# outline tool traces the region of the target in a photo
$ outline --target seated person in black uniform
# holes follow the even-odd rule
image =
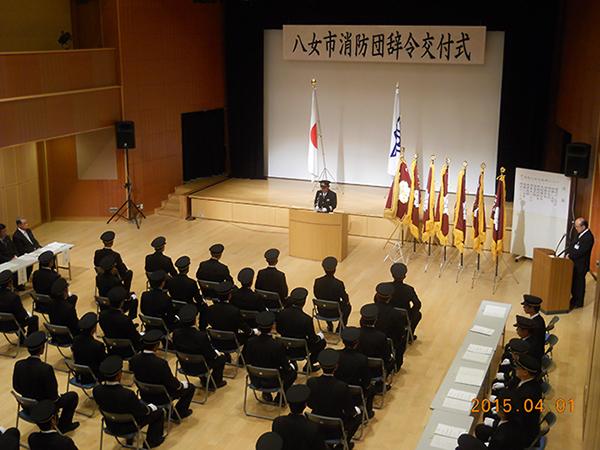
[[[39,432],[33,432],[29,435],[28,442],[30,450],[77,450],[77,447],[71,438],[60,433],[56,429],[56,410],[54,402],[50,400],[42,400],[32,407],[31,416],[34,421],[40,430]]]
[[[20,433],[18,429],[14,427],[12,427],[3,431],[3,433],[0,429],[0,448],[4,450],[20,450]]]
[[[388,375],[395,368],[395,364],[391,349],[387,340],[386,334],[375,328],[378,317],[378,310],[376,305],[372,304],[367,304],[362,307],[360,311],[361,316],[360,323],[361,332],[357,349],[366,356],[372,358],[379,358],[383,360]],[[372,369],[371,374],[372,378],[378,377],[382,375],[380,369]]]
[[[330,189],[330,181],[326,180],[322,180],[320,183],[320,190],[316,192],[314,202],[314,207],[315,211],[319,212],[328,213],[332,212],[336,209],[337,205],[337,196],[335,192]]]
[[[277,433],[283,440],[283,450],[325,450],[326,446],[320,433],[318,425],[309,421],[303,414],[306,407],[311,392],[307,385],[298,384],[290,387],[286,392],[286,399],[290,409],[290,414],[285,416],[280,416],[274,419],[272,426],[272,431]]]
[[[79,422],[72,421],[78,402],[78,395],[74,392],[67,392],[61,395],[58,394],[58,386],[53,367],[41,360],[47,339],[44,332],[38,331],[28,336],[25,343],[30,354],[28,358],[16,362],[13,373],[13,387],[16,392],[25,397],[37,400],[51,400],[57,409],[61,410],[58,426],[59,431],[64,434],[74,430],[79,426]]]
[[[539,359],[526,354],[521,356],[515,362],[517,379],[521,380],[518,385],[509,392],[513,400],[512,405],[516,413],[516,421],[520,424],[522,431],[522,446],[527,448],[532,445],[540,430],[540,415],[543,408],[542,401],[542,389],[539,377],[541,370],[541,365]]]
[[[175,308],[167,292],[164,288],[168,274],[162,270],[157,270],[149,274],[150,290],[142,293],[140,310],[142,314],[152,317],[164,319],[163,320],[169,330],[173,330],[177,325],[178,321],[175,312]]]
[[[307,384],[311,391],[309,396],[308,405],[314,414],[329,417],[333,417],[342,419],[347,436],[349,447],[354,448],[351,439],[359,427],[361,420],[361,412],[359,408],[355,406],[351,393],[346,383],[334,377],[334,374],[339,362],[339,353],[332,349],[325,349],[319,355],[319,362],[323,372],[322,376],[309,378]],[[323,434],[325,439],[340,436],[331,436],[329,431]]]
[[[80,332],[74,339],[71,349],[75,364],[81,365],[89,367],[94,374],[97,380],[101,380],[99,369],[100,364],[107,356],[106,350],[103,342],[99,341],[94,337],[97,327],[98,318],[95,312],[88,312],[82,316],[78,323]],[[78,380],[83,383],[92,383],[93,379],[89,376],[84,379]]]
[[[16,248],[11,238],[8,233],[6,226],[0,222],[0,264],[8,262],[13,259],[17,258]],[[18,275],[16,271],[13,275],[13,285],[18,288]]]
[[[536,340],[545,344],[546,338],[546,324],[544,319],[540,313],[542,299],[536,296],[525,294],[523,296],[523,301],[521,304],[525,313],[534,321],[535,325],[533,332],[533,334]]]
[[[335,277],[335,274],[338,261],[334,256],[328,256],[322,262],[322,266],[326,274],[319,278],[315,279],[313,290],[314,294],[317,299],[338,302],[340,305],[343,324],[346,325],[352,308],[343,282]],[[330,310],[320,310],[319,313],[324,316],[331,316]],[[328,330],[333,331],[333,325],[328,321]]]
[[[519,381],[516,377],[515,366],[515,362],[522,354],[530,354],[531,347],[527,341],[519,338],[513,338],[508,343],[502,357],[503,358],[499,366],[496,378],[498,382],[493,384],[492,389],[494,391],[500,391],[505,388],[512,388],[516,386]]]
[[[196,328],[197,307],[190,304],[182,307],[178,312],[181,327],[173,331],[173,344],[176,351],[194,355],[202,355],[210,369],[212,369],[212,377],[217,388],[224,387],[227,383],[223,378],[223,372],[226,360],[225,355],[217,353],[212,346],[205,330]],[[186,363],[182,361],[181,366],[188,374],[195,375],[203,374],[205,370],[204,366]],[[201,377],[202,384],[206,387],[206,377]],[[208,390],[215,390],[214,386],[210,385]]]
[[[34,291],[39,294],[50,296],[52,285],[60,276],[54,267],[55,263],[55,258],[52,251],[43,251],[38,257],[39,269],[34,272],[32,278],[32,283]],[[44,313],[48,313],[50,311],[43,311]]]
[[[200,263],[197,270],[196,275],[197,280],[217,282],[229,281],[229,282],[233,283],[233,279],[230,274],[229,268],[224,264],[220,260],[224,251],[224,246],[221,244],[214,244],[209,249],[211,257],[207,260]],[[212,289],[204,289],[204,287],[202,292],[205,297],[213,298],[216,294]]]
[[[407,266],[402,263],[394,263],[390,269],[393,279],[393,283],[394,289],[390,303],[392,307],[404,309],[408,312],[414,339],[416,339],[416,335],[414,335],[416,328],[422,317],[421,309],[422,305],[413,287],[404,283],[407,272]]]
[[[127,291],[130,291],[132,282],[133,272],[129,270],[123,261],[121,255],[112,248],[114,243],[115,235],[114,231],[106,231],[99,237],[103,243],[104,247],[95,251],[94,258],[94,266],[99,267],[103,258],[110,255],[114,258],[118,275],[124,286]]]
[[[26,330],[27,335],[37,331],[39,326],[38,319],[36,315],[31,316],[24,308],[20,296],[11,289],[13,280],[13,273],[9,270],[5,270],[0,273],[0,312],[5,313],[11,313],[15,318],[21,327]],[[0,331],[9,331],[12,327],[8,325],[2,324],[0,327]],[[22,342],[26,336],[19,336]]]
[[[129,366],[134,375],[136,380],[145,383],[160,385],[165,387],[171,399],[178,399],[174,407],[181,418],[189,417],[193,411],[189,408],[195,391],[195,387],[186,381],[179,381],[172,373],[168,363],[165,359],[160,357],[155,354],[165,336],[161,330],[151,330],[146,332],[142,338],[142,342],[144,348],[143,352],[137,354],[129,361]],[[168,398],[164,395],[148,393],[142,390],[141,397],[146,403],[163,404],[168,404]]]
[[[256,320],[260,334],[249,339],[245,345],[242,353],[246,364],[258,367],[265,368],[278,369],[285,391],[293,384],[297,377],[296,367],[289,359],[283,345],[275,340],[271,334],[272,329],[275,321],[275,315],[271,312],[265,311],[258,314]],[[263,393],[263,401],[279,403],[279,393],[273,401],[271,393]],[[252,380],[252,382],[258,384],[259,386],[263,384],[261,380]],[[263,386],[264,387],[276,387],[274,386]]]
[[[73,302],[68,300],[70,296],[68,289],[69,286],[67,280],[61,277],[54,282],[51,289],[51,297],[53,301],[51,306],[50,315],[50,323],[54,325],[64,326],[68,328],[72,336],[76,336],[79,332],[77,312]],[[69,343],[70,339],[67,337],[57,336],[62,343]]]
[[[537,326],[535,322],[531,319],[523,316],[517,315],[514,327],[516,327],[517,335],[522,339],[528,342],[530,346],[530,355],[541,361],[545,351],[545,345],[543,340],[539,340],[537,336],[534,334]]]
[[[457,443],[458,445],[455,450],[486,450],[488,449],[479,439],[474,436],[467,434],[463,434],[458,438]]]
[[[265,252],[264,256],[269,266],[258,271],[255,284],[255,289],[278,293],[281,301],[282,302],[288,297],[288,288],[285,273],[277,269],[277,265],[280,252],[278,249],[272,248]]]
[[[261,296],[252,290],[252,285],[254,277],[254,270],[248,267],[242,269],[239,273],[237,278],[241,284],[241,288],[232,291],[230,303],[242,310],[256,311],[258,312],[267,310],[266,309],[264,302]],[[248,324],[254,328],[255,324]]]
[[[491,426],[482,423],[477,425],[475,429],[475,434],[477,438],[488,445],[488,449],[497,450],[524,450],[523,441],[522,430],[520,425],[516,419],[516,412],[513,408],[513,400],[508,390],[502,390],[496,398],[498,407],[497,410],[498,422]]]
[[[26,218],[21,217],[16,219],[17,228],[14,233],[12,239],[17,251],[17,255],[20,256],[27,253],[30,253],[42,247],[41,246],[34,236]]]
[[[119,286],[123,287],[129,293],[129,289],[121,279],[118,272],[117,260],[114,255],[108,254],[102,258],[98,266],[101,271],[96,277],[96,286],[98,290],[98,295],[102,297],[107,297],[108,292],[113,288]],[[124,308],[128,313],[129,317],[133,320],[137,317],[138,304],[139,304],[137,297],[132,291],[129,296],[124,302]]]
[[[206,315],[208,307],[201,294],[196,280],[193,279],[188,276],[191,260],[186,256],[182,256],[176,260],[175,265],[179,273],[175,276],[167,280],[166,287],[170,295],[173,300],[182,301],[195,304],[200,314],[200,327],[205,328],[207,324]]]
[[[177,273],[170,257],[163,254],[166,246],[166,237],[160,236],[151,241],[151,246],[155,249],[154,253],[147,255],[145,259],[145,270],[146,274],[160,270],[164,271],[171,276],[177,275]]]
[[[215,330],[235,332],[239,343],[243,345],[252,334],[252,330],[242,317],[238,308],[229,303],[233,286],[232,282],[226,281],[219,284],[216,291],[217,296],[214,303],[208,308],[207,317],[209,325]]]
[[[287,307],[277,315],[276,330],[281,336],[306,340],[310,354],[310,362],[312,365],[312,371],[318,371],[319,367],[317,362],[319,353],[326,347],[326,342],[321,333],[316,335],[312,318],[303,311],[308,292],[305,288],[294,288],[287,301]],[[290,355],[293,356],[301,356],[299,355]]]
[[[283,450],[283,440],[281,436],[277,433],[272,431],[263,433],[258,439],[256,443],[255,450]]]
[[[110,305],[108,309],[101,311],[99,319],[100,326],[105,336],[109,338],[129,339],[135,351],[141,351],[141,337],[132,320],[122,312],[122,304],[129,294],[121,285],[110,290],[108,294]],[[127,357],[131,356],[131,349],[116,349],[117,354]]]
[[[362,388],[369,418],[374,417],[373,404],[373,399],[375,394],[375,390],[371,384],[371,374],[369,369],[367,356],[357,350],[360,337],[360,329],[356,327],[346,327],[342,332],[342,339],[344,346],[344,350],[338,350],[339,354],[339,361],[334,375],[338,379],[350,385],[359,386]],[[361,398],[354,398],[355,405],[362,408]]]
[[[122,360],[119,356],[113,355],[106,358],[100,366],[101,375],[106,381],[93,389],[93,396],[100,410],[117,414],[132,414],[140,427],[148,426],[146,440],[151,448],[158,447],[163,441],[164,413],[153,404],[147,404],[137,397],[134,391],[126,388],[120,384],[122,373]],[[106,426],[115,433],[123,434],[135,432],[135,426],[131,424],[114,423],[107,421]],[[131,445],[134,442],[127,442]]]
[[[379,283],[376,287],[376,292],[373,303],[377,306],[378,312],[375,328],[385,333],[388,338],[392,339],[395,352],[396,371],[399,371],[403,363],[403,358],[407,343],[406,338],[406,330],[408,326],[405,315],[391,306],[390,300],[394,290],[393,283]]]

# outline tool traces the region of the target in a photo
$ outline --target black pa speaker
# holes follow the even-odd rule
[[[135,148],[135,127],[133,121],[120,121],[115,123],[116,137],[117,148],[122,149],[131,149]]]
[[[591,145],[584,143],[571,143],[566,145],[565,160],[565,175],[570,177],[587,178],[588,176],[589,163],[591,150]]]

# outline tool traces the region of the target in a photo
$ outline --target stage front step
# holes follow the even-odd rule
[[[188,196],[196,192],[200,191],[228,179],[226,175],[219,175],[195,180],[176,187],[173,193],[169,194],[167,199],[161,202],[161,206],[155,209],[155,214],[164,216],[175,217],[184,219],[190,216],[190,209]]]

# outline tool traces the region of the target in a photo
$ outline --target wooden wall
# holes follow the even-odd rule
[[[15,219],[19,216],[25,216],[32,226],[40,224],[42,220],[40,201],[40,192],[38,176],[38,164],[35,143],[31,143],[12,147],[0,148],[0,223],[4,223],[12,231],[15,227]]]

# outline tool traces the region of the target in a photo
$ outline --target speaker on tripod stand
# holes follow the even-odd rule
[[[567,243],[566,248],[568,248],[571,240],[575,221],[575,208],[577,196],[578,181],[579,177],[584,179],[588,177],[591,148],[591,144],[581,143],[570,143],[566,145],[564,168],[564,175],[572,178],[573,190],[571,194],[569,225],[569,229],[567,235]]]
[[[137,217],[147,218],[132,198],[132,185],[129,170],[129,150],[135,148],[135,126],[133,121],[120,121],[115,123],[115,127],[117,148],[124,150],[125,166],[125,182],[124,187],[126,190],[126,200],[108,220],[107,224],[113,220],[117,221],[120,217],[130,222],[134,222],[139,230],[141,221]]]

